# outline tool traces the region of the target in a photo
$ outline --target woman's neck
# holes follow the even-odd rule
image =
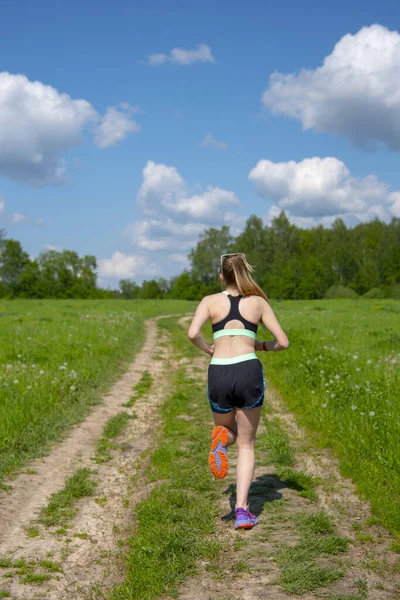
[[[239,295],[239,292],[237,287],[231,286],[227,286],[225,289],[225,291],[232,295]]]

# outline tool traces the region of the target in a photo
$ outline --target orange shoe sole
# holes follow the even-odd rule
[[[213,428],[211,436],[212,437],[211,450],[208,459],[211,472],[217,478],[223,478],[227,475],[229,468],[229,463],[226,451],[220,447],[223,446],[227,447],[228,437],[228,428],[221,426],[217,426]]]

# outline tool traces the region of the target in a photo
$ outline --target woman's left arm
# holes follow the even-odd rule
[[[205,342],[201,335],[201,330],[203,326],[210,317],[209,309],[208,305],[207,298],[203,298],[196,310],[195,315],[189,328],[188,332],[188,336],[191,342],[201,350],[207,354],[211,356],[213,355],[214,347]]]

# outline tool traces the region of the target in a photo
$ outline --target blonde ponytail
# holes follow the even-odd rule
[[[254,271],[254,269],[248,262],[244,254],[233,254],[231,255],[226,255],[221,258],[221,271],[227,285],[235,285],[242,296],[256,295],[262,297],[268,302],[269,302],[268,298],[264,292],[253,279],[251,275]]]

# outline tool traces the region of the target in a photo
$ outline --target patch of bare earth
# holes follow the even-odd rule
[[[274,558],[283,544],[295,545],[299,540],[295,524],[296,515],[315,512],[322,509],[328,512],[336,526],[338,535],[349,539],[348,551],[336,556],[325,556],[317,561],[320,566],[337,568],[343,571],[344,576],[330,586],[294,596],[307,600],[326,598],[369,598],[373,600],[400,600],[399,556],[390,550],[391,539],[386,530],[378,526],[367,526],[371,537],[365,544],[358,539],[353,524],[364,524],[370,516],[368,503],[359,499],[353,483],[341,476],[338,461],[328,449],[314,449],[305,431],[297,425],[295,418],[288,410],[278,391],[269,387],[266,397],[266,402],[272,411],[269,416],[278,419],[288,433],[296,454],[295,470],[310,474],[320,479],[320,483],[315,487],[318,498],[312,501],[300,494],[277,476],[275,466],[267,462],[264,451],[257,451],[256,469],[249,499],[252,512],[258,515],[259,525],[249,531],[234,531],[236,447],[229,448],[230,470],[224,481],[226,485],[218,503],[219,515],[215,537],[221,542],[223,550],[215,562],[203,561],[198,565],[198,574],[181,584],[179,595],[180,600],[285,600],[295,597],[284,592],[278,582],[281,572]],[[202,367],[205,380],[208,360],[200,357],[195,366],[187,363],[186,367],[193,380],[199,380],[198,368]],[[275,510],[277,500],[283,500],[282,510]],[[267,424],[260,423],[259,434],[266,431]],[[186,319],[181,319],[181,325],[186,325]]]
[[[15,598],[27,600],[42,599],[50,600],[107,598],[107,588],[123,579],[123,565],[120,557],[123,540],[132,533],[132,506],[150,491],[140,486],[140,471],[145,468],[146,456],[155,439],[159,421],[158,410],[168,390],[167,345],[158,346],[157,341],[168,341],[165,333],[159,339],[156,325],[157,319],[147,321],[145,345],[123,377],[113,386],[99,407],[95,409],[85,421],[71,430],[62,443],[47,456],[29,464],[31,474],[23,473],[12,481],[12,491],[0,498],[0,555],[30,561],[50,560],[61,565],[62,572],[52,574],[50,580],[40,584],[23,584],[19,575],[10,576],[10,570],[0,569],[0,590],[8,590]],[[67,477],[80,467],[88,467],[96,471],[93,477],[97,484],[94,496],[80,499],[76,504],[76,513],[64,535],[55,534],[55,529],[38,526],[39,537],[27,537],[26,528],[33,525],[40,509],[45,506],[53,493],[63,488]],[[96,444],[108,419],[122,411],[135,414],[137,418],[129,420],[127,427],[117,440],[118,448],[111,452],[112,459],[102,464],[96,464],[93,460]],[[132,389],[139,381],[145,369],[150,372],[154,382],[148,396],[137,399],[131,409],[122,407],[132,396]],[[38,568],[35,573],[48,573],[46,569]]]

